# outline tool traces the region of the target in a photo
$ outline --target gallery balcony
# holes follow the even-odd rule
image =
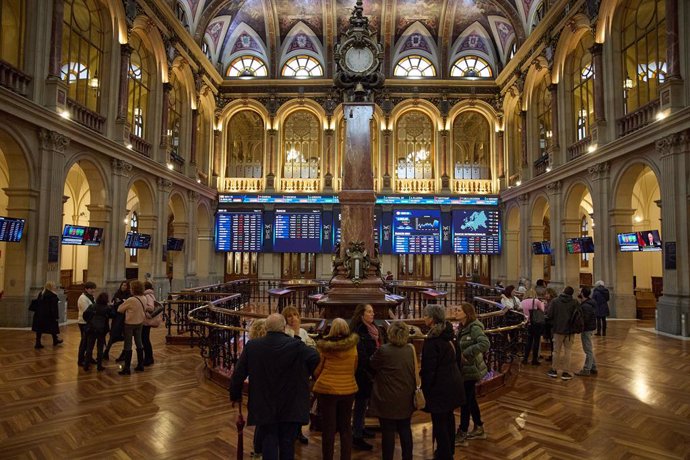
[[[31,81],[31,77],[17,69],[8,63],[0,59],[0,86],[7,88],[12,91],[23,96],[28,95],[28,88]]]
[[[617,137],[622,137],[646,126],[654,121],[659,110],[660,104],[659,99],[655,99],[645,105],[617,120],[616,124],[617,132]]]
[[[223,192],[260,192],[264,190],[264,178],[225,178],[220,191]]]
[[[396,178],[394,181],[394,191],[397,193],[407,193],[411,194],[420,193],[432,193],[436,191],[435,179],[402,179]]]
[[[280,180],[279,189],[284,192],[297,193],[316,193],[321,191],[322,187],[322,180],[319,178],[302,178],[294,179],[282,178]]]
[[[490,194],[494,193],[491,179],[451,179],[451,191],[456,194]]]

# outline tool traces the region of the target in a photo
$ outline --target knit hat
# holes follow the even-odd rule
[[[598,281],[596,281],[595,286],[600,286],[605,287],[605,285],[604,281],[600,280]]]

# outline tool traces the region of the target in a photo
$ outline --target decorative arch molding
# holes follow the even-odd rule
[[[552,77],[549,73],[548,63],[543,56],[540,56],[535,59],[530,67],[525,80],[522,102],[522,109],[527,110],[531,106],[533,101],[534,91],[540,81],[541,81],[545,74],[547,74],[553,83]]]
[[[530,221],[531,225],[536,226],[543,226],[543,218],[546,214],[552,207],[547,195],[541,191],[535,193],[530,195],[530,203],[529,207],[530,211]]]
[[[471,101],[465,99],[453,107],[449,113],[447,123],[446,129],[451,126],[456,118],[464,112],[475,112],[480,114],[486,118],[494,132],[499,129],[498,116],[496,112],[492,106],[486,102],[477,100]]]
[[[109,180],[111,176],[109,172],[104,169],[102,161],[98,159],[93,151],[81,151],[66,159],[65,166],[63,172],[63,180],[66,180],[69,171],[76,165],[84,171],[89,188],[91,205],[103,205],[112,202],[109,192],[111,188]]]
[[[308,99],[304,99],[302,100],[293,100],[286,103],[279,108],[276,115],[273,128],[278,130],[283,125],[287,117],[296,111],[305,110],[315,115],[322,125],[322,129],[326,127],[326,115],[324,109],[316,101]]]
[[[225,76],[228,65],[236,58],[241,56],[250,55],[254,56],[262,60],[267,67],[270,76],[271,72],[270,61],[268,55],[268,49],[258,33],[246,23],[243,22],[237,25],[227,40],[227,44],[223,50],[222,56],[219,56],[212,51],[213,61],[218,61],[222,64],[223,72],[223,76]],[[249,42],[248,46],[239,48],[235,45],[242,39],[243,34],[249,37]]]
[[[520,218],[520,207],[515,201],[511,201],[507,206],[504,213],[506,225],[505,229],[509,227],[515,229],[520,230],[519,222]],[[514,222],[510,223],[514,220]]]
[[[31,131],[22,132],[16,129],[14,124],[10,123],[5,123],[0,130],[0,150],[4,156],[8,168],[9,182],[9,187],[12,188],[38,187],[40,180],[37,173],[38,168],[36,162],[38,158],[28,154],[36,149],[30,146],[23,134]]]
[[[130,191],[134,188],[139,204],[139,213],[146,215],[154,215],[156,206],[155,201],[156,195],[155,191],[156,187],[152,182],[151,178],[147,176],[142,172],[137,172],[132,175],[129,181],[127,190]]]
[[[232,17],[227,15],[214,17],[208,24],[203,33],[203,37],[198,40],[194,39],[197,43],[206,42],[210,51],[212,56],[219,56],[224,43],[225,43],[225,38],[232,21]],[[199,31],[194,35],[198,35]]]
[[[476,55],[486,60],[492,68],[494,76],[498,74],[498,63],[493,46],[493,42],[490,35],[484,27],[478,22],[474,22],[461,33],[455,41],[451,48],[450,57],[447,67],[449,72],[453,64],[462,56]]]
[[[200,232],[203,230],[210,231],[213,227],[211,219],[213,212],[209,204],[206,200],[198,200],[196,208],[196,226],[198,231]]]
[[[204,84],[200,92],[198,100],[197,109],[202,109],[210,114],[214,114],[216,111],[216,102],[213,94],[213,90],[208,86]]]
[[[128,30],[126,16],[123,2],[119,0],[105,0],[106,3],[111,13],[111,27],[113,31],[117,31],[119,44],[125,44],[128,40]]]
[[[595,33],[595,42],[602,43],[610,36],[614,20],[614,16],[622,0],[602,0],[599,9]]]
[[[311,28],[307,26],[303,21],[298,21],[287,34],[281,47],[279,64],[275,70],[276,75],[280,75],[282,69],[284,65],[291,57],[299,55],[307,55],[316,59],[322,67],[324,76],[328,74],[323,46],[320,39],[314,33]],[[291,49],[292,43],[299,40],[299,36],[304,36],[306,39],[304,46],[293,49]]]
[[[489,24],[497,45],[500,58],[503,64],[507,63],[509,53],[510,53],[512,45],[517,39],[516,31],[511,21],[501,16],[491,15],[487,17]]]
[[[155,25],[155,23],[145,16],[139,16],[134,20],[132,32],[137,32],[141,39],[150,49],[155,58],[155,65],[157,70],[156,75],[156,80],[164,83],[169,81],[167,57],[162,37],[159,30]]]
[[[442,118],[438,108],[429,101],[425,100],[408,100],[396,105],[390,116],[389,129],[392,129],[403,115],[411,111],[420,111],[428,116],[433,124],[435,125],[437,131],[444,129],[442,122]]]
[[[172,211],[174,216],[177,223],[187,223],[187,212],[188,204],[184,193],[180,189],[174,188],[171,192],[169,197],[168,204]]]
[[[196,99],[193,95],[195,91],[195,81],[188,62],[185,58],[178,56],[173,62],[171,67],[173,72],[177,73],[178,79],[182,84],[186,97],[186,105],[192,108],[196,108]],[[186,111],[186,108],[182,109]]]
[[[565,198],[563,202],[563,219],[571,219],[580,218],[581,216],[579,211],[584,195],[589,194],[593,201],[592,187],[588,180],[583,177],[581,177],[570,183],[567,188],[564,195]]]
[[[621,164],[612,175],[611,186],[612,193],[610,195],[609,209],[614,209],[630,205],[623,200],[631,200],[634,195],[633,192],[636,181],[645,166],[650,168],[654,174],[657,181],[660,185],[661,169],[649,156],[645,156],[643,151],[626,158],[626,162]],[[629,181],[633,176],[636,180]]]
[[[435,40],[426,27],[419,21],[415,21],[405,30],[397,42],[393,49],[391,64],[391,69],[394,69],[396,65],[402,58],[412,55],[420,55],[429,59],[437,70],[436,75],[441,75],[442,67],[440,64],[438,49]],[[418,44],[413,43],[418,39]]]
[[[566,61],[568,56],[576,47],[585,34],[595,32],[590,28],[589,20],[583,13],[575,15],[564,29],[558,42],[553,61],[552,72],[552,83],[558,83],[562,79],[565,69]]]
[[[270,114],[264,105],[255,99],[246,99],[244,100],[237,100],[230,103],[223,108],[219,116],[219,122],[224,129],[225,129],[231,118],[238,113],[247,110],[253,111],[259,114],[264,122],[265,127],[269,129]]]
[[[519,17],[522,22],[523,28],[526,35],[529,35],[530,31],[530,26],[535,13],[537,9],[541,2],[538,0],[516,0],[517,9]]]

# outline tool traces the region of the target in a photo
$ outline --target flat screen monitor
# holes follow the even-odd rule
[[[640,249],[638,239],[638,233],[634,232],[627,233],[619,233],[617,236],[619,247],[621,252],[638,252]]]
[[[594,245],[592,237],[582,237],[581,239],[580,237],[580,242],[582,250],[582,253],[594,253],[595,251]]]
[[[441,250],[441,210],[416,210],[395,210],[393,213],[393,252],[397,254],[440,254]]]
[[[500,222],[498,209],[471,209],[467,210],[455,210],[452,212],[453,230],[453,251],[457,254],[500,254],[501,248]]]
[[[566,249],[569,254],[594,253],[594,245],[592,237],[582,237],[578,238],[572,238],[566,240]]]
[[[0,217],[0,242],[20,242],[23,234],[25,223],[24,219],[5,217]]]
[[[542,241],[540,242],[533,242],[532,245],[533,254],[538,255],[547,255],[551,254],[551,252],[550,241]]]
[[[168,237],[166,247],[168,251],[182,251],[183,249],[184,243],[184,239],[174,238],[172,237]]]
[[[637,238],[639,246],[639,250],[644,252],[653,251],[662,251],[662,241],[659,234],[659,230],[644,230],[646,231],[637,232]]]
[[[64,245],[77,245],[96,246],[100,245],[101,240],[103,233],[103,228],[72,225],[68,224],[64,226],[61,242]]]
[[[151,235],[142,233],[134,232],[128,232],[126,236],[125,243],[125,248],[142,249],[149,249],[151,241]]]
[[[276,208],[275,213],[273,251],[281,253],[317,253],[321,252],[322,240],[322,218],[320,209],[299,210],[293,209],[286,209]]]
[[[223,252],[259,252],[262,250],[263,232],[263,215],[260,209],[246,211],[228,212],[219,211],[216,215],[214,234],[215,247],[216,251]]]

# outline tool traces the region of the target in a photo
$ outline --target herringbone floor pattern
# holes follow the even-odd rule
[[[34,350],[31,332],[0,330],[0,459],[235,459],[237,436],[235,425],[236,409],[231,408],[225,391],[204,379],[202,362],[197,348],[164,345],[164,330],[152,333],[157,363],[144,372],[121,378],[113,361],[108,362],[106,372],[83,372],[75,364],[79,335],[76,324],[63,328],[64,345],[54,348],[45,336],[43,350]],[[470,448],[456,448],[456,458],[487,459],[579,459],[686,459],[690,458],[690,343],[662,337],[637,329],[643,325],[632,321],[611,321],[608,338],[594,337],[600,373],[595,377],[579,377],[567,382],[546,377],[547,365],[523,367],[514,389],[481,405],[488,439],[470,442]],[[417,413],[414,419],[414,459],[428,459],[433,457],[429,416]],[[297,446],[298,459],[320,459],[320,435],[313,432],[309,446]],[[368,459],[380,457],[380,435],[376,435],[374,452],[356,453],[354,459]],[[249,458],[253,428],[245,429],[245,458]],[[581,347],[576,343],[572,366],[582,363]]]

